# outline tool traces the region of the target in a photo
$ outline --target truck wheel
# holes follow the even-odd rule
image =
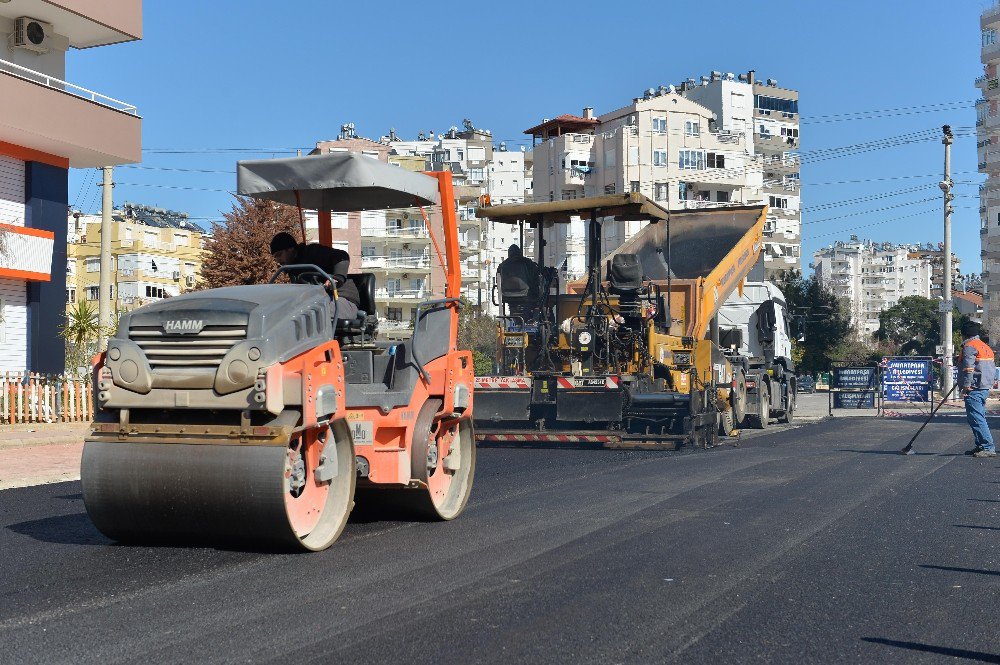
[[[794,392],[789,392],[788,395],[786,408],[782,414],[778,419],[778,423],[787,424],[791,423],[794,415],[796,397]]]
[[[763,430],[766,429],[769,423],[770,409],[770,398],[768,388],[766,384],[761,383],[758,387],[758,394],[757,413],[747,415],[747,422],[751,428]]]
[[[734,413],[734,408],[731,406],[720,413],[719,435],[728,437],[736,428],[736,419]]]
[[[746,416],[747,393],[746,390],[746,377],[743,368],[737,368],[734,372],[734,379],[735,387],[731,390],[730,401],[733,411],[733,416],[736,423],[742,423]]]

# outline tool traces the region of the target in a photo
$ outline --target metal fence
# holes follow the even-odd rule
[[[3,373],[0,377],[0,422],[7,424],[26,423],[86,422],[93,419],[93,401],[90,376],[82,377],[28,373]]]

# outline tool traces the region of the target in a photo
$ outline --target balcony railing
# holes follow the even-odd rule
[[[109,108],[133,115],[137,115],[137,110],[135,106],[48,75],[5,60],[0,60],[0,70],[14,76],[69,94],[85,99]]]
[[[384,288],[376,290],[376,298],[399,299],[423,299],[428,292],[424,289],[389,289]]]
[[[416,227],[382,228],[363,227],[361,233],[362,237],[377,238],[401,238],[406,239],[425,238],[429,238],[426,227],[421,226]]]

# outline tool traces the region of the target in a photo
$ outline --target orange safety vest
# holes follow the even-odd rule
[[[978,360],[994,360],[994,353],[991,347],[980,339],[976,338],[977,339],[970,339],[964,342],[963,346],[968,345],[973,346],[977,352]]]

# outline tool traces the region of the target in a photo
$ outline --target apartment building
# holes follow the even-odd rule
[[[67,52],[72,48],[82,49],[138,40],[142,37],[141,0],[19,0],[0,2],[0,100],[4,100],[0,118],[0,282],[0,371],[63,372],[65,367],[64,344],[59,335],[66,297],[68,169],[133,163],[141,160],[141,121],[135,106],[84,87],[85,81],[65,81]]]
[[[849,242],[839,241],[815,252],[813,266],[816,277],[824,288],[847,301],[852,325],[862,335],[868,336],[879,329],[879,313],[898,303],[901,298],[908,296],[931,297],[931,259],[926,256],[919,245],[897,245],[887,242],[877,243],[852,236]]]
[[[534,140],[534,200],[559,200],[637,191],[674,210],[751,203],[759,199],[763,176],[759,163],[753,157],[753,142],[747,132],[722,129],[711,109],[680,94],[676,89],[661,87],[633,100],[631,104],[597,117],[591,108],[584,108],[582,116],[562,115],[525,130]],[[546,264],[558,267],[567,280],[579,278],[585,271],[586,226],[583,220],[560,226],[546,248]],[[605,254],[615,249],[639,229],[639,222],[605,221],[601,251]]]
[[[983,278],[985,283],[984,324],[987,329],[1000,330],[1000,114],[997,109],[1000,98],[1000,74],[997,69],[1000,64],[1000,3],[996,3],[981,14],[981,61],[985,71],[974,81],[982,96],[976,103],[977,123],[978,170],[988,177],[980,187],[980,235]]]
[[[112,212],[111,241],[112,265],[112,296],[115,310],[124,311],[164,298],[174,296],[196,288],[201,270],[205,230],[189,220],[188,214],[127,202]],[[69,215],[67,228],[66,307],[71,309],[78,301],[91,301],[96,311],[98,301],[100,266],[101,217],[75,212]]]
[[[676,87],[680,94],[709,108],[715,115],[720,130],[735,134],[745,134],[752,138],[750,150],[756,164],[750,177],[751,187],[756,188],[758,164],[762,174],[761,190],[752,190],[748,203],[768,203],[769,211],[765,227],[764,266],[767,277],[775,277],[790,269],[801,270],[801,207],[799,165],[800,120],[797,91],[780,87],[775,79],[759,80],[754,70],[737,75],[715,71],[697,81],[691,77]]]
[[[349,252],[352,260],[351,272],[373,272],[376,277],[377,312],[381,337],[388,339],[401,339],[411,335],[418,305],[424,300],[443,297],[445,283],[443,266],[436,253],[422,215],[415,209],[379,210],[331,214],[330,231],[331,245]],[[334,152],[358,152],[373,159],[390,163],[391,145],[357,136],[353,123],[342,125],[337,139],[317,142],[312,154],[324,154]],[[317,212],[311,210],[305,216],[307,235],[310,242],[322,238]],[[426,210],[432,228],[441,228],[440,209],[432,207]],[[412,154],[397,156],[394,162],[402,168],[406,166],[416,167],[418,163]]]
[[[911,258],[917,258],[926,259],[929,263],[931,271],[931,298],[943,299],[944,287],[944,260],[943,243],[927,243],[923,245],[915,245],[911,251]],[[952,252],[951,258],[952,276],[952,284],[955,289],[961,288],[966,282],[975,280],[968,280],[961,275],[961,262],[958,256]]]

